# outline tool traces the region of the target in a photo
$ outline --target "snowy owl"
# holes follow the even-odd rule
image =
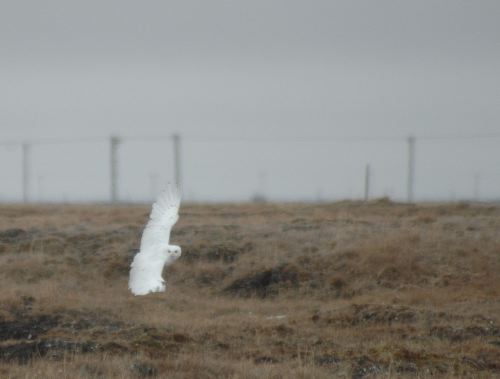
[[[171,229],[178,219],[178,214],[180,203],[180,198],[178,190],[169,186],[159,197],[153,205],[149,221],[144,229],[141,240],[140,250],[135,256],[131,265],[129,280],[129,288],[134,295],[145,295],[152,292],[161,292],[165,291],[165,282],[162,277],[163,267],[171,264],[181,256],[181,247],[169,244],[169,240]]]

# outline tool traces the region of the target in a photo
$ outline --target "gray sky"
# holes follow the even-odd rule
[[[183,137],[183,162],[186,197],[197,200],[246,200],[258,189],[275,199],[334,199],[363,196],[363,167],[369,162],[373,170],[372,196],[387,195],[404,200],[406,177],[406,137],[412,133],[418,137],[486,135],[500,133],[500,4],[498,0],[331,1],[258,0],[232,1],[67,1],[0,1],[0,141],[31,139],[107,138],[113,133],[126,137],[169,135],[177,130]],[[499,138],[464,140],[417,140],[416,199],[473,197],[500,198]],[[33,200],[106,199],[109,192],[108,143],[104,141],[67,145],[33,146],[30,193]],[[169,141],[142,142],[125,140],[120,149],[120,194],[123,199],[147,199],[172,177],[172,153]],[[19,147],[0,147],[0,200],[15,200],[21,197],[21,163]],[[354,141],[341,139],[374,138],[378,140]]]

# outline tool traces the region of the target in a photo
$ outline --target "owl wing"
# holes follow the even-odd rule
[[[170,233],[173,226],[177,221],[180,204],[180,195],[178,189],[172,186],[168,186],[167,189],[160,194],[157,200],[153,205],[149,220],[143,232],[140,247],[141,251],[151,249],[158,245],[162,245],[165,246],[169,244]]]

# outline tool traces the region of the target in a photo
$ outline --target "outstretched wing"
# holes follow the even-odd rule
[[[168,245],[171,229],[178,219],[178,213],[180,205],[180,197],[178,189],[171,186],[161,193],[157,200],[153,205],[149,220],[143,232],[141,240],[141,251],[150,249],[157,245]]]

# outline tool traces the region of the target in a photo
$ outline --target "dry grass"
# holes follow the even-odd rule
[[[183,257],[165,272],[168,284],[167,292],[134,298],[127,290],[128,265],[137,247],[150,208],[139,206],[0,206],[0,378],[134,378],[138,377],[269,378],[370,378],[451,378],[460,377],[481,378],[500,377],[500,208],[495,206],[449,205],[406,206],[385,202],[363,204],[350,202],[316,205],[200,205],[183,207],[171,240],[183,247]]]

